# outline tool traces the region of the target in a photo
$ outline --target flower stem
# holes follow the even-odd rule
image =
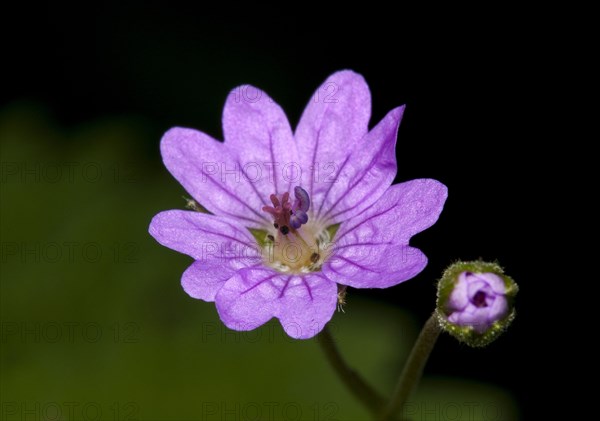
[[[427,321],[422,329],[403,369],[389,403],[382,416],[382,420],[392,420],[403,408],[412,391],[414,390],[422,376],[423,370],[431,352],[441,331],[440,325],[434,313]]]
[[[329,362],[337,374],[347,387],[358,400],[374,415],[380,414],[385,405],[385,399],[367,383],[359,374],[346,364],[336,345],[333,337],[326,325],[325,327],[317,337],[318,341],[326,356]]]

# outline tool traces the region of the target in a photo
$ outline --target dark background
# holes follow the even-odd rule
[[[524,417],[531,409],[528,392],[535,386],[528,367],[520,363],[532,359],[532,309],[536,307],[530,288],[536,280],[528,259],[533,235],[522,229],[534,215],[530,204],[537,200],[532,178],[523,175],[528,161],[533,158],[523,149],[523,138],[530,129],[530,93],[519,88],[532,78],[530,66],[535,39],[515,36],[523,29],[519,14],[500,10],[474,12],[477,20],[457,9],[389,12],[385,9],[355,10],[349,19],[346,9],[312,9],[297,3],[294,12],[237,5],[224,12],[208,11],[202,3],[180,7],[146,3],[131,3],[127,6],[87,6],[81,10],[53,5],[36,11],[12,27],[4,69],[8,72],[1,95],[2,109],[7,114],[24,109],[38,111],[58,130],[70,133],[88,125],[116,121],[136,128],[128,146],[114,144],[115,150],[127,149],[125,163],[140,162],[156,178],[136,181],[142,186],[103,193],[116,198],[125,214],[137,194],[144,194],[151,205],[139,212],[143,229],[157,210],[182,207],[181,189],[162,166],[157,144],[163,132],[174,125],[194,127],[221,139],[220,114],[228,90],[247,82],[265,90],[284,108],[294,128],[311,93],[332,72],[346,68],[362,73],[369,84],[373,99],[372,125],[399,104],[408,104],[399,133],[397,152],[399,169],[396,182],[421,177],[437,178],[449,187],[449,198],[438,224],[414,238],[412,242],[429,256],[429,266],[417,278],[393,289],[378,291],[352,291],[352,295],[360,296],[409,310],[420,325],[434,308],[435,282],[445,267],[457,259],[497,260],[522,287],[517,300],[518,316],[512,327],[498,341],[484,349],[470,349],[443,335],[426,369],[426,375],[465,378],[499,386],[511,394]],[[76,135],[54,138],[48,149],[57,154],[77,147]],[[166,272],[177,278],[185,267],[184,258]],[[169,297],[182,295],[177,282],[169,281]],[[31,217],[44,218],[43,208],[57,205],[46,201]],[[173,253],[149,242],[155,256]],[[64,210],[64,218],[77,213],[77,204]],[[164,186],[160,200],[152,204],[152,195]],[[7,206],[3,196],[3,224],[7,224]],[[120,225],[118,213],[107,222]],[[162,180],[160,186],[151,185],[153,179]]]

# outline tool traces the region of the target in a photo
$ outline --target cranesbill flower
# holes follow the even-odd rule
[[[433,179],[419,179],[391,186],[396,174],[395,143],[404,107],[394,108],[372,129],[368,130],[371,108],[370,92],[363,78],[352,71],[340,71],[330,76],[310,100],[294,133],[281,107],[263,92],[251,86],[242,86],[233,90],[227,98],[223,113],[223,143],[193,129],[173,128],[166,133],[160,143],[165,166],[198,203],[210,213],[176,210],[159,213],[151,222],[149,233],[163,245],[191,256],[196,260],[183,274],[182,286],[191,297],[215,303],[221,319],[228,328],[239,330],[255,329],[274,317],[278,318],[287,334],[294,338],[309,338],[317,334],[332,317],[337,305],[338,287],[387,288],[414,277],[425,267],[427,260],[423,253],[408,245],[411,236],[429,227],[438,219],[447,195],[446,187]]]

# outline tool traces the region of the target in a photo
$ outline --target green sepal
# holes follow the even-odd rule
[[[265,248],[266,244],[270,241],[268,238],[268,232],[264,230],[248,228],[248,229],[254,237],[261,248]]]
[[[325,229],[327,230],[327,231],[329,235],[330,241],[333,241],[334,237],[336,234],[341,224],[339,223],[331,225]]]
[[[186,208],[189,209],[202,213],[213,214],[210,212],[196,201],[196,200],[188,198],[184,196],[184,200],[186,200]]]

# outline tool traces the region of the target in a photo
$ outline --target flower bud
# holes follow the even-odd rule
[[[518,290],[517,284],[503,272],[502,268],[496,264],[479,261],[472,262],[458,262],[450,266],[444,273],[438,285],[438,294],[436,314],[442,328],[460,341],[475,347],[484,346],[496,339],[515,317],[513,300]]]

